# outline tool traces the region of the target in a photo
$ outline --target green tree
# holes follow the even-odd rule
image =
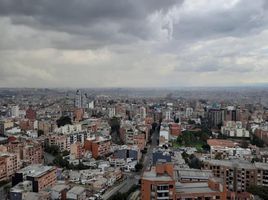
[[[219,153],[219,152],[215,154],[215,159],[217,160],[221,160],[222,158],[222,153]]]
[[[253,134],[250,142],[251,142],[252,145],[255,145],[262,148],[263,146],[264,148],[264,144],[265,144],[263,140],[259,138],[254,134]]]
[[[141,169],[142,171],[143,165],[142,163],[141,163],[138,163],[135,165],[135,169],[138,173]]]
[[[44,135],[44,131],[42,130],[38,130],[37,133],[39,138],[41,135]]]
[[[253,194],[258,196],[264,200],[267,200],[268,198],[268,194],[267,190],[268,192],[268,187],[266,186],[252,186],[248,188],[248,192],[252,193]]]
[[[65,126],[63,125],[70,124],[71,126],[72,122],[72,121],[70,117],[68,116],[61,116],[56,122],[58,127]]]
[[[60,151],[58,146],[56,145],[49,145],[51,146],[48,145],[46,146],[45,147],[44,151],[55,156],[58,155],[59,155]]]

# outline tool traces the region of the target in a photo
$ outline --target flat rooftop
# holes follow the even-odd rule
[[[256,168],[253,164],[248,161],[244,160],[222,160],[210,159],[212,160],[207,160],[204,162],[214,165],[219,166],[223,166],[231,168],[237,167],[238,168],[250,169],[254,169]]]
[[[39,165],[31,165],[24,168],[18,171],[17,173],[21,173],[25,176],[38,177],[40,177],[46,173],[53,170],[54,169],[56,169],[52,166],[47,166],[41,165],[37,164]]]
[[[190,178],[197,179],[208,179],[213,176],[212,171],[208,170],[189,169],[178,169],[180,170],[176,170],[175,175],[177,176],[174,176],[178,179]]]
[[[257,168],[260,169],[268,170],[268,163],[264,163],[256,162],[254,163]]]
[[[208,193],[219,192],[214,190],[213,190],[209,188],[207,183],[181,183],[177,182],[176,185],[176,192],[182,194],[186,194],[203,193]]]
[[[170,181],[174,180],[167,174],[163,174],[159,175],[158,176],[155,170],[155,168],[151,168],[151,170],[149,171],[145,171],[143,174],[142,179],[146,180],[159,181]]]
[[[223,147],[227,147],[231,148],[237,146],[237,143],[234,142],[230,140],[218,139],[208,139],[207,142],[209,146],[214,146]]]
[[[80,186],[74,186],[72,189],[67,192],[67,193],[71,193],[79,195],[80,194],[84,192],[85,190],[85,188]]]

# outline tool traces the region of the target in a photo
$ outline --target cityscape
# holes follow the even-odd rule
[[[268,47],[268,2],[264,0],[132,0],[0,0],[0,200],[268,200]]]

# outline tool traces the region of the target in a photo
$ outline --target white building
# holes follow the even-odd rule
[[[94,101],[92,101],[88,103],[88,108],[90,109],[94,109]]]
[[[146,108],[145,107],[141,107],[140,110],[140,115],[142,119],[145,119],[147,114],[146,112]]]
[[[17,105],[15,105],[11,107],[11,116],[14,117],[19,117],[20,113],[19,110],[19,106]]]
[[[169,130],[163,127],[161,127],[159,135],[159,146],[163,146],[163,145],[168,143],[169,141]]]
[[[80,108],[82,107],[82,94],[80,90],[77,90],[75,98],[75,107]]]
[[[111,118],[115,116],[116,115],[115,108],[114,107],[110,107],[109,109],[108,107],[108,114],[109,118]]]
[[[244,128],[243,129],[242,122],[240,121],[229,121],[225,122],[225,124],[226,125],[221,127],[221,132],[222,134],[227,136],[230,137],[246,137],[246,138],[250,137],[249,131]]]
[[[171,119],[171,111],[169,110],[167,111],[166,111],[165,115],[165,119],[166,121],[170,121]]]
[[[78,132],[82,131],[82,125],[80,124],[75,124],[73,125],[67,124],[65,125],[60,127],[56,129],[55,130],[56,133],[69,134],[74,132]]]
[[[193,114],[193,108],[189,107],[187,107],[186,110],[186,117],[188,118],[192,116]]]

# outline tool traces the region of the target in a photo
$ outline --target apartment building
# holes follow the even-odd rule
[[[211,178],[205,182],[183,182],[185,183],[180,182],[174,174],[173,163],[166,163],[164,164],[156,164],[156,166],[153,166],[150,171],[145,171],[143,174],[141,184],[141,199],[144,200],[191,200],[195,199],[210,200],[217,199],[222,200],[226,200],[226,190],[225,185],[222,181],[222,179],[215,178]]]
[[[268,182],[268,163],[256,163],[252,164],[251,162],[239,160],[205,160],[204,163],[204,169],[212,170],[214,176],[222,178],[224,180],[230,196],[235,195],[238,199],[240,195],[245,196],[246,191],[250,186],[255,185],[266,186]]]
[[[5,145],[6,149],[6,151],[12,153],[16,153],[18,154],[23,165],[40,164],[44,163],[43,162],[43,148],[41,144],[39,142],[31,140],[15,140]]]
[[[70,149],[70,157],[73,159],[81,159],[83,157],[84,153],[83,147],[81,143],[79,142],[75,142],[77,143],[71,144]]]
[[[0,155],[0,181],[7,180],[9,180],[15,172],[21,168],[21,162],[19,154],[17,153],[1,152]]]
[[[227,136],[230,137],[247,138],[251,137],[250,136],[249,131],[244,128],[242,122],[240,121],[226,121],[225,123],[224,121],[224,126],[221,127],[221,132],[222,134]]]
[[[52,166],[36,165],[31,165],[29,166],[24,168],[16,172],[14,176],[12,178],[12,186],[14,186],[23,181],[27,180],[32,182],[32,191],[34,192],[38,192],[47,188],[49,188],[53,186],[56,182],[56,168]]]
[[[239,193],[244,192],[252,185],[256,185],[257,172],[256,171],[255,167],[250,163],[246,161],[242,161],[234,160],[231,161],[227,160],[209,160],[204,162],[204,169],[211,170],[212,170],[214,176],[219,177],[224,179],[226,184],[227,189],[231,192],[237,192]]]
[[[22,150],[22,158],[24,162],[26,165],[37,164],[42,164],[43,162],[43,150],[42,146],[38,143],[32,143],[24,146]]]
[[[7,173],[6,162],[6,158],[4,156],[0,156],[0,181],[3,181],[7,179]]]
[[[152,167],[150,171],[145,171],[143,174],[141,181],[141,198],[142,200],[167,199],[167,200],[171,199],[175,199],[175,181],[173,177],[173,164],[171,163],[167,163],[163,164],[159,164],[153,167]]]
[[[105,138],[100,136],[98,137],[88,138],[85,143],[84,148],[85,146],[85,150],[88,150],[92,152],[92,157],[96,159],[97,158],[103,156],[105,156],[110,153],[111,139],[109,138]]]

